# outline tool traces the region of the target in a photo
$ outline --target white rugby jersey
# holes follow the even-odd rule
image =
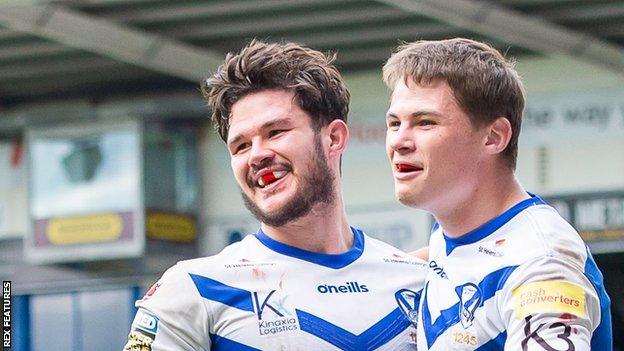
[[[610,301],[603,287],[602,275],[579,235],[553,208],[545,204],[538,196],[530,197],[475,230],[457,238],[448,238],[438,224],[434,225],[430,243],[429,271],[421,299],[418,323],[418,350],[507,350],[583,351],[587,350],[612,351],[612,335],[609,308]]]
[[[126,350],[372,350],[416,350],[415,323],[418,301],[428,267],[426,263],[354,229],[354,245],[347,253],[331,255],[309,252],[277,242],[261,231],[227,247],[215,256],[180,262],[168,270],[143,299],[137,302],[138,311],[133,324]]]

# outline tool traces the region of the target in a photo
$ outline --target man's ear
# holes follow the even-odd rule
[[[512,135],[512,129],[511,125],[509,121],[506,117],[498,117],[495,121],[490,124],[485,145],[486,149],[491,155],[502,153],[510,142]]]
[[[329,156],[335,155],[338,156],[342,155],[346,149],[348,143],[349,137],[349,131],[347,126],[345,122],[339,119],[335,119],[328,124],[325,128],[329,141],[329,147],[328,152]]]

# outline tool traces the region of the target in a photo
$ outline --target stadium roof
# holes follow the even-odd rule
[[[495,1],[473,0],[223,0],[204,1],[188,0],[61,0],[52,1],[0,0],[0,107],[9,108],[35,102],[72,98],[101,99],[124,94],[197,89],[199,81],[213,71],[228,51],[236,50],[253,38],[275,41],[296,41],[318,49],[338,53],[338,66],[344,71],[380,68],[400,39],[405,41],[463,36],[487,41],[513,56],[558,54],[571,56],[611,70],[617,74],[624,72],[624,1],[596,0],[501,0]]]

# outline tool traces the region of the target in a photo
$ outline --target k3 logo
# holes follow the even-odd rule
[[[561,322],[552,323],[547,329],[552,329],[562,327],[563,331],[559,334],[556,337],[565,341],[567,345],[567,348],[563,349],[554,348],[549,344],[539,335],[539,332],[547,323],[541,323],[533,330],[531,330],[531,325],[530,321],[533,316],[527,316],[525,319],[525,325],[524,329],[525,337],[521,342],[522,350],[525,351],[529,350],[528,345],[529,341],[532,339],[545,350],[550,351],[575,351],[575,347],[573,343],[569,338],[571,334],[571,327]]]
[[[472,325],[475,315],[476,309],[480,307],[483,300],[483,295],[480,288],[476,284],[470,283],[466,283],[466,284],[456,287],[456,292],[460,298],[459,307],[460,321],[464,329],[468,329]]]
[[[284,301],[285,303],[285,298],[279,300],[273,305],[268,302],[277,290],[272,290],[261,302],[258,292],[253,292],[253,300],[258,318],[258,320],[262,320],[262,316],[266,308],[274,312],[277,316],[282,317],[286,315],[290,315],[287,310],[283,307]]]

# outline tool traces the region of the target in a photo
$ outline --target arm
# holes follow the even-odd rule
[[[411,254],[410,255],[417,257],[425,261],[428,261],[429,255],[429,248],[430,247],[426,246],[409,253]]]
[[[177,265],[168,270],[162,277],[148,292],[145,297],[136,303],[138,310],[132,325],[124,351],[189,350],[210,350],[210,338],[205,336],[208,326],[208,314],[192,283],[187,273]]]
[[[593,332],[601,322],[600,302],[593,286],[578,267],[558,258],[545,257],[520,265],[509,279],[498,301],[502,320],[506,327],[507,335],[505,350],[510,351],[544,350],[549,351],[589,351]]]

